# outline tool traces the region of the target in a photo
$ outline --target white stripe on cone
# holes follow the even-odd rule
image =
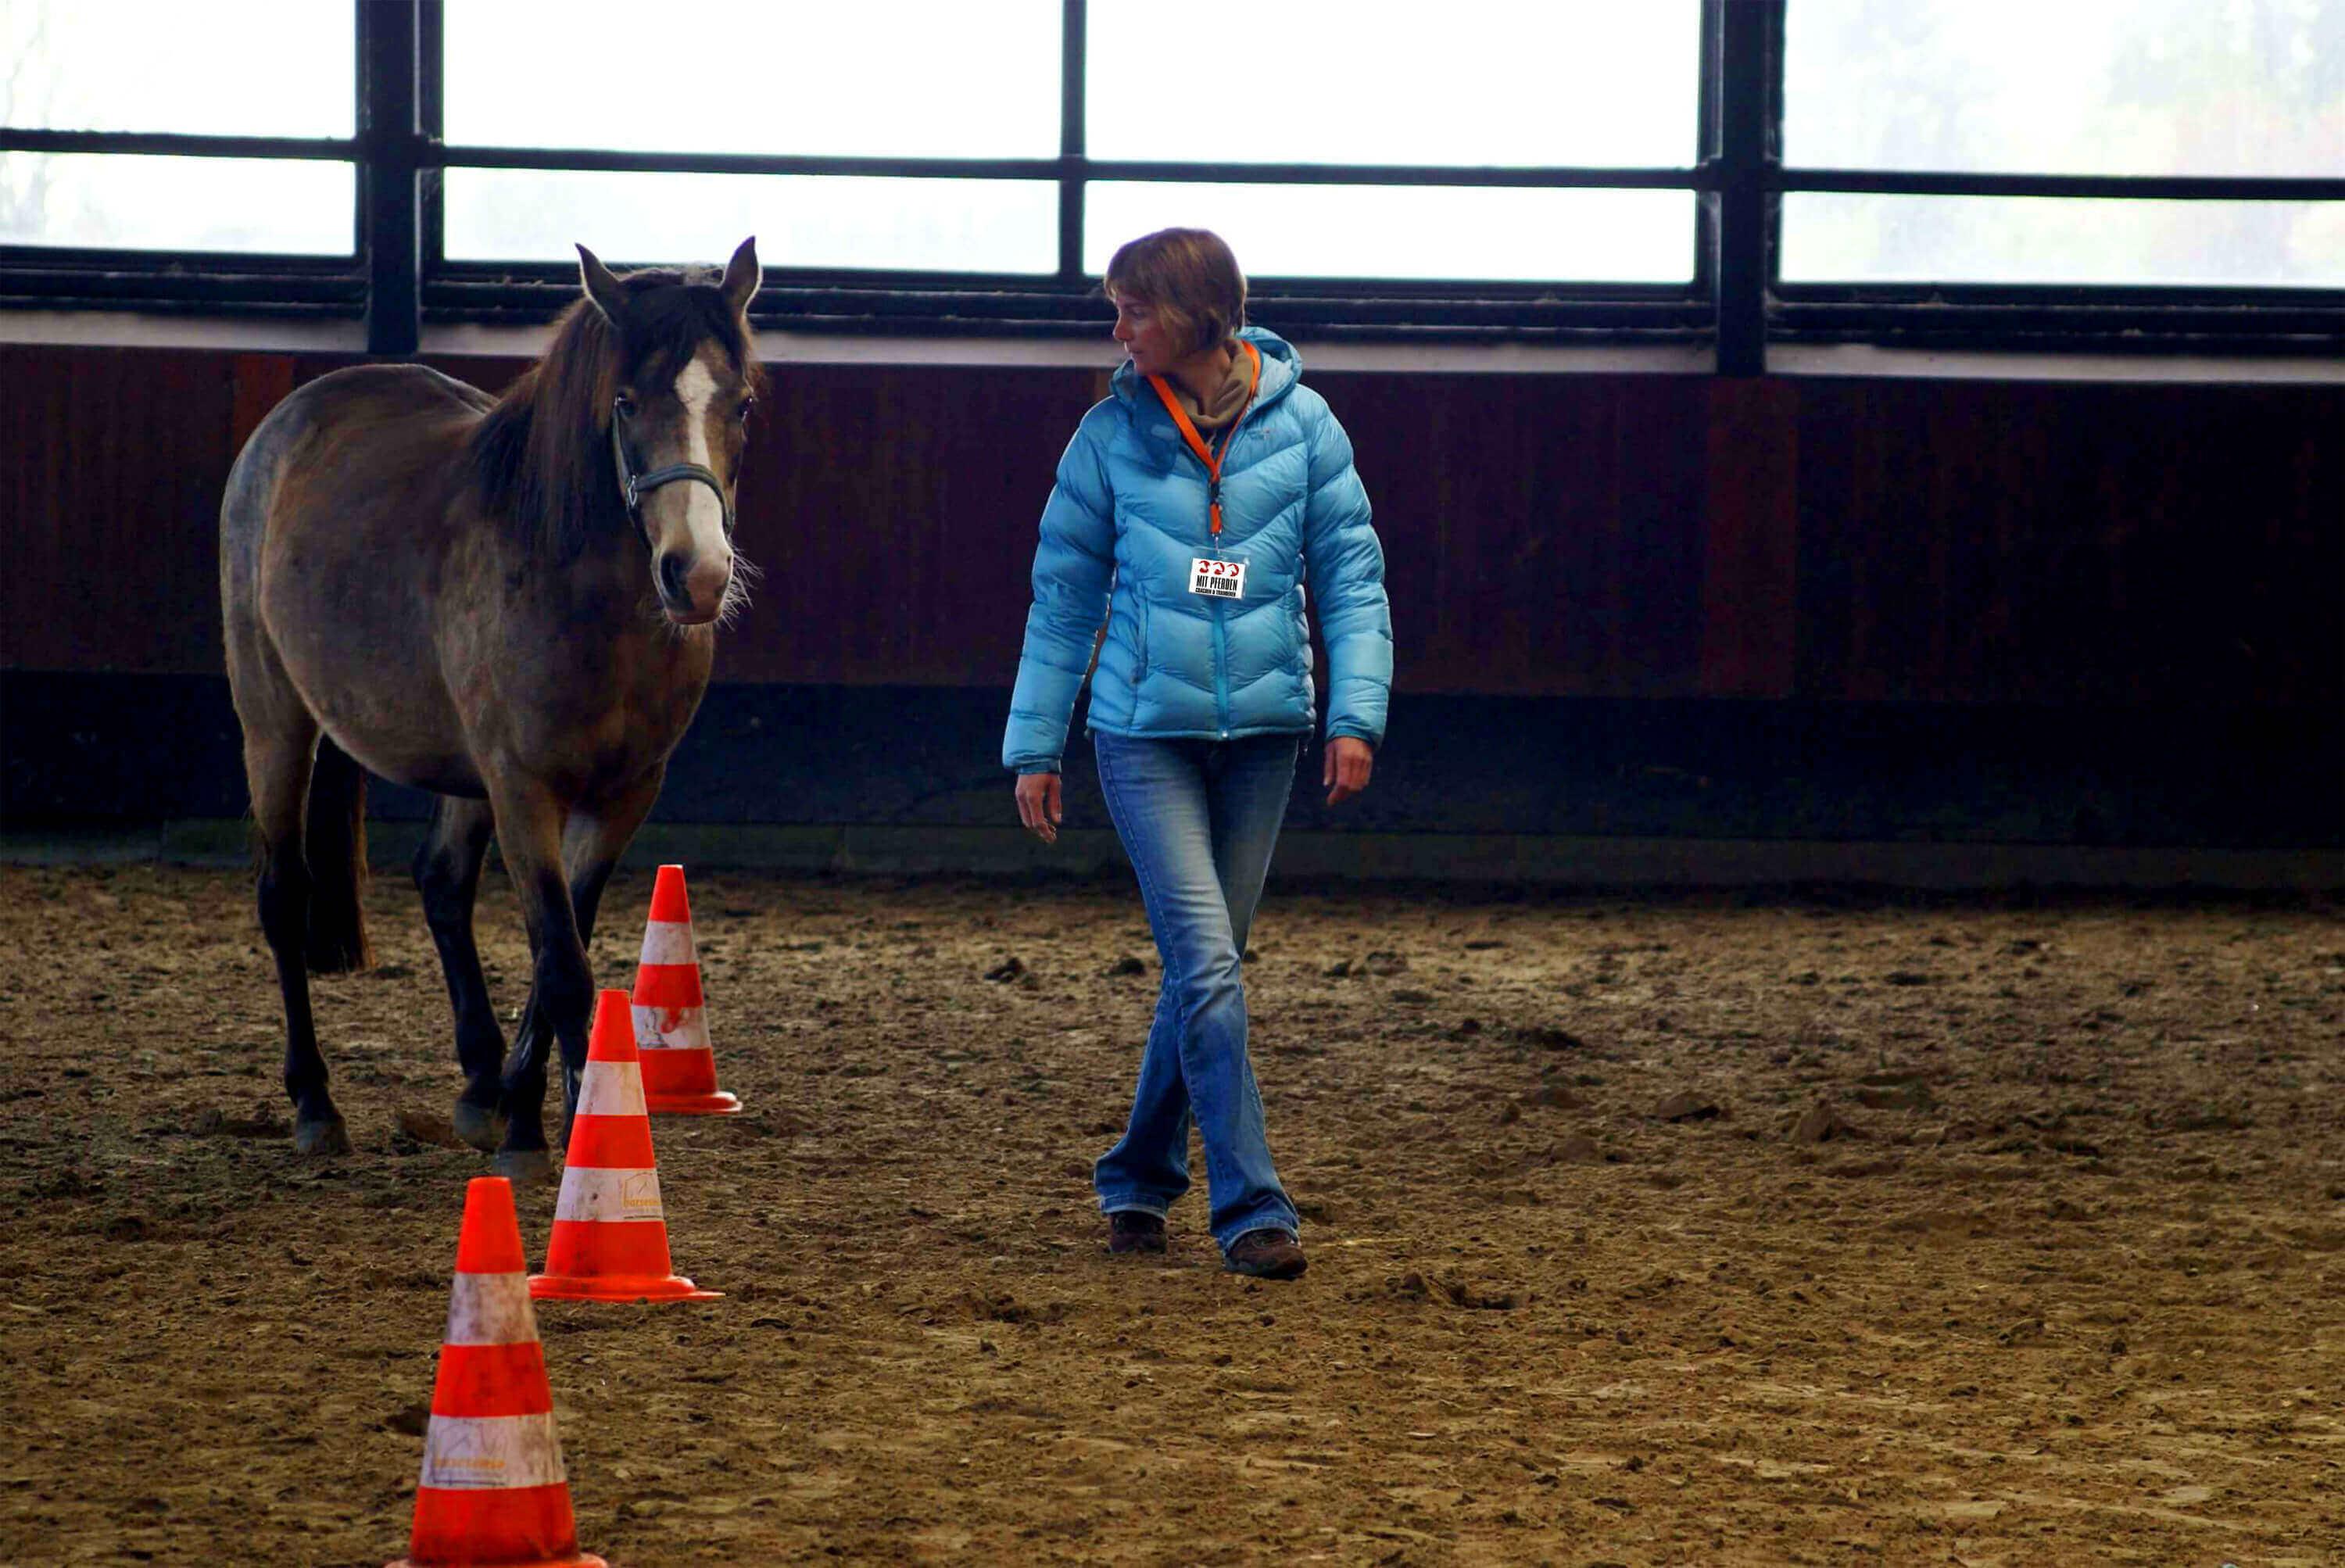
[[[430,1418],[420,1486],[448,1490],[513,1489],[563,1483],[566,1479],[553,1413],[544,1413],[498,1417],[460,1417],[434,1415]]]
[[[692,926],[689,922],[647,921],[639,962],[645,965],[685,965],[696,963]]]
[[[576,1115],[647,1115],[639,1064],[635,1062],[588,1061],[584,1071]]]
[[[493,1274],[455,1273],[444,1344],[465,1346],[494,1345],[536,1341],[538,1335],[525,1275],[519,1273]]]
[[[555,1217],[558,1221],[587,1222],[665,1221],[656,1169],[625,1170],[570,1165],[564,1168]]]
[[[637,1050],[685,1049],[711,1050],[704,1007],[670,1008],[635,1005],[632,1008]]]

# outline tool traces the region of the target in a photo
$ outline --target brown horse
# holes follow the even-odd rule
[[[497,1149],[496,1169],[532,1177],[551,1168],[542,1116],[549,1033],[563,1050],[565,1141],[585,1057],[593,985],[585,950],[608,874],[659,794],[667,759],[693,717],[710,675],[715,631],[740,605],[746,571],[729,543],[746,420],[761,381],[744,312],[761,279],[752,239],[740,245],[723,275],[645,271],[619,279],[580,246],[584,293],[557,323],[551,350],[501,400],[417,364],[348,368],[297,389],[254,431],[229,475],[220,523],[226,652],[256,825],[259,916],[276,961],[289,1030],[285,1075],[300,1152],[346,1153],[349,1134],[328,1093],[307,975],[365,966],[363,769],[441,797],[413,871],[448,983],[465,1085],[455,1105],[456,1128],[477,1147]],[[534,962],[531,993],[509,1061],[474,945],[472,912],[492,833],[522,900]]]

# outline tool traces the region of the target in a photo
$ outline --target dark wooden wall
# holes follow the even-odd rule
[[[1388,555],[1403,692],[1639,698],[1722,697],[2145,707],[2228,705],[2334,711],[2345,688],[2345,387],[2325,386],[1335,373],[1312,376],[1352,432]],[[767,574],[746,620],[725,643],[719,678],[760,683],[1006,687],[1014,671],[1036,516],[1064,441],[1105,380],[1086,370],[781,366],[757,422],[742,495],[741,546]],[[214,541],[218,495],[240,439],[285,391],[338,361],[282,354],[0,347],[0,669],[204,674],[220,670]],[[435,361],[444,370],[493,389],[520,371],[518,361]]]

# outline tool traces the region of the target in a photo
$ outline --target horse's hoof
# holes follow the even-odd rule
[[[350,1154],[352,1147],[343,1118],[338,1115],[327,1118],[298,1120],[293,1130],[297,1153],[306,1156],[338,1156]]]
[[[492,1172],[517,1184],[533,1184],[551,1179],[554,1172],[550,1151],[502,1149],[495,1152],[491,1163]]]
[[[452,1117],[454,1132],[465,1144],[482,1152],[494,1153],[502,1142],[507,1120],[501,1112],[478,1105],[460,1096],[455,1104]]]

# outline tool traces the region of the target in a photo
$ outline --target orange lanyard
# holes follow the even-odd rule
[[[1259,352],[1250,342],[1239,342],[1252,361],[1247,402],[1224,434],[1218,453],[1203,439],[1175,394],[1162,376],[1150,376],[1150,382],[1183,435],[1191,450],[1205,464],[1209,476],[1210,534],[1216,538],[1222,530],[1221,489],[1222,461],[1246,413],[1250,411],[1259,385],[1261,364]]]

